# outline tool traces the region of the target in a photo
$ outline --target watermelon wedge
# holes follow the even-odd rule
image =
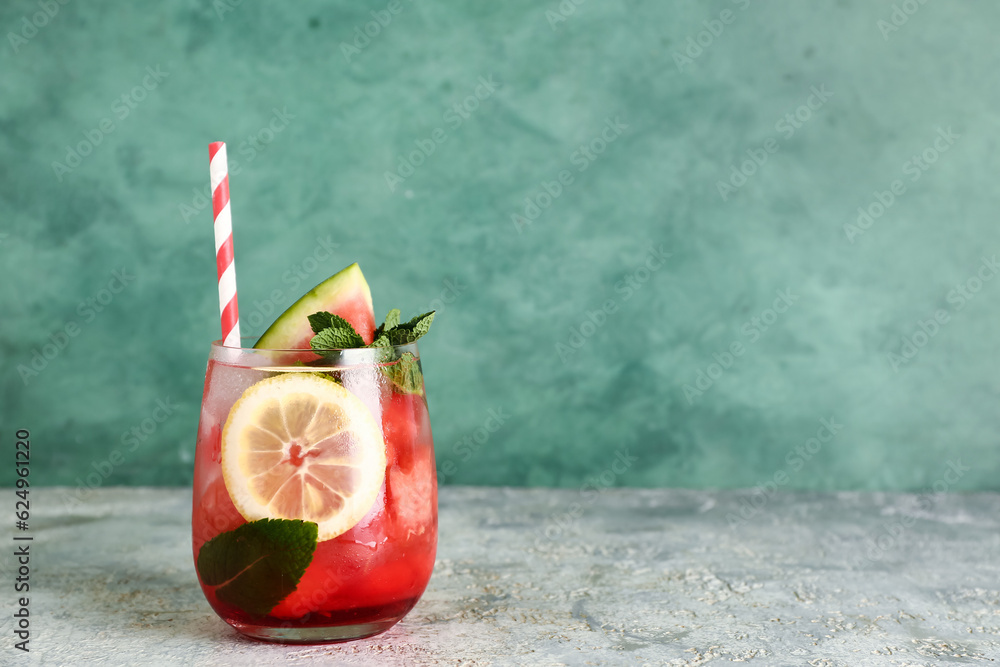
[[[316,312],[325,311],[338,315],[350,323],[367,344],[372,342],[376,326],[370,290],[359,266],[356,262],[322,282],[303,296],[277,318],[253,347],[260,349],[309,350],[313,333],[307,317]]]

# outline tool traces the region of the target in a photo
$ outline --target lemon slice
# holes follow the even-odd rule
[[[249,387],[232,407],[222,433],[221,464],[226,487],[235,506],[248,522],[264,518],[299,519],[318,523],[319,541],[334,538],[356,525],[373,506],[384,480],[386,465],[386,449],[380,428],[363,402],[336,382],[307,373],[288,373],[265,379]]]

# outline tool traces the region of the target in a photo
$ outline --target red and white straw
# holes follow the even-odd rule
[[[214,142],[209,145],[210,163],[210,173],[214,218],[214,226],[222,335],[223,345],[229,347],[240,347],[240,333],[230,204],[228,170],[226,146],[224,142]]]

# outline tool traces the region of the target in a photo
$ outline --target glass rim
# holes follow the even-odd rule
[[[209,360],[227,365],[251,368],[265,368],[300,371],[310,369],[346,369],[364,367],[385,367],[398,363],[406,353],[419,362],[420,356],[416,342],[385,348],[352,348],[324,350],[322,355],[310,349],[279,349],[231,347],[223,345],[221,339],[211,342]],[[253,343],[254,337],[241,338],[241,343]]]
[[[248,353],[252,354],[277,353],[299,354],[311,352],[315,353],[313,349],[299,348],[295,349],[281,348],[257,348],[252,346],[248,347],[236,347],[224,345],[222,339],[212,340],[209,347],[213,350],[227,351],[233,353]],[[418,347],[417,341],[406,344],[375,348],[323,348],[323,352],[335,352],[362,355],[369,354],[373,355],[381,351],[390,350],[400,354],[408,352],[416,355]],[[256,336],[241,336],[241,344],[252,343],[259,337]]]

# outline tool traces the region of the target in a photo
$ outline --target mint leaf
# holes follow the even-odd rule
[[[365,343],[359,334],[348,323],[347,327],[333,328],[334,327],[324,329],[315,335],[310,341],[310,345],[313,351],[317,352],[334,349],[343,349],[364,347]]]
[[[312,350],[322,355],[323,351],[337,349],[364,348],[365,344],[363,339],[349,322],[340,316],[327,312],[318,312],[308,316],[311,327],[316,335],[310,341],[310,346]]]
[[[308,316],[311,327],[314,333],[318,334],[326,328],[346,328],[354,332],[353,326],[345,319],[337,315],[321,311]]]
[[[376,345],[374,342],[379,340],[386,331],[398,326],[399,322],[400,311],[397,308],[389,311],[383,324],[379,325],[375,332],[373,343],[368,347],[382,347],[386,345]]]
[[[419,315],[404,323],[400,323],[400,310],[393,309],[388,312],[383,323],[375,330],[373,342],[366,346],[363,340],[350,323],[338,316],[327,312],[318,312],[308,317],[312,329],[316,335],[310,341],[310,348],[322,357],[328,350],[336,350],[366,347],[381,350],[376,357],[377,363],[387,364],[381,369],[397,391],[406,394],[423,394],[423,379],[419,362],[413,354],[406,352],[396,359],[391,347],[413,343],[427,333],[434,319],[435,311]]]
[[[368,347],[372,348],[387,347],[398,345],[404,345],[414,342],[427,333],[434,318],[434,311],[417,316],[406,323],[399,325],[399,309],[393,309],[387,316],[384,324],[376,330],[374,340]]]
[[[404,352],[396,363],[382,369],[399,393],[422,395],[424,390],[423,379],[419,361],[410,352]]]
[[[412,319],[406,324],[401,326],[409,327],[415,335],[414,340],[418,339],[427,333],[433,321],[435,315],[435,311],[430,311],[430,312],[417,316]]]
[[[413,342],[412,332],[406,329],[397,328],[388,332],[387,336],[391,345],[405,345]]]
[[[202,582],[210,586],[217,586],[215,593],[220,600],[255,615],[265,615],[297,588],[300,579],[311,561],[317,544],[318,526],[313,522],[279,519],[263,519],[244,524],[233,530],[221,534],[204,544],[198,554],[196,566]]]
[[[385,330],[390,330],[399,325],[401,311],[397,309],[390,310],[385,319],[383,326]]]
[[[379,364],[394,361],[395,355],[392,346],[387,335],[383,334],[375,339],[368,347],[377,351],[374,357],[375,362]]]
[[[375,331],[373,342],[366,346],[363,340],[350,323],[338,316],[327,312],[318,312],[308,316],[311,327],[315,335],[310,341],[310,348],[322,357],[328,350],[336,350],[367,347],[389,351],[393,346],[411,344],[427,333],[434,319],[434,311],[419,315],[400,325],[400,310],[394,309],[389,311],[383,324]],[[399,368],[391,372],[399,375],[394,382],[406,393],[417,393],[413,386],[422,386],[422,381],[414,385],[413,377],[420,376],[419,367],[414,370],[411,362],[407,361]],[[394,360],[390,353],[378,356],[379,362]]]
[[[398,325],[384,333],[391,345],[405,345],[414,342],[427,333],[434,318],[434,311],[415,317],[406,323]]]
[[[324,329],[330,326],[330,314],[325,312],[318,312],[308,316],[309,323],[314,334],[318,334]]]

